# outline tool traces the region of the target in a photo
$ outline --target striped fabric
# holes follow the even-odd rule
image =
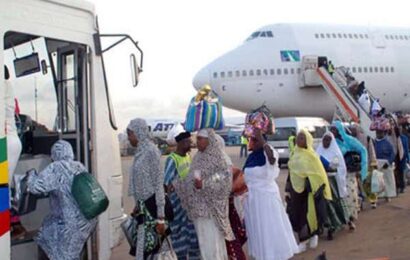
[[[193,224],[188,218],[185,210],[181,207],[181,202],[178,195],[174,192],[168,194],[170,199],[173,206],[174,214],[174,220],[170,224],[172,245],[177,255],[178,259],[200,259],[200,255],[198,242],[196,233],[195,228]],[[165,178],[164,185],[170,185],[178,176],[178,172],[176,166],[176,164],[170,155],[167,159],[165,169]]]
[[[10,222],[9,201],[8,175],[7,158],[7,140],[5,137],[0,139],[0,236],[6,235],[10,229]]]
[[[216,130],[223,129],[224,125],[224,121],[222,116],[222,104],[219,98],[215,101],[209,101],[203,100],[198,103],[195,100],[195,98],[193,98],[190,103],[187,111],[185,123],[185,127],[186,131],[191,132],[206,128],[212,128]]]

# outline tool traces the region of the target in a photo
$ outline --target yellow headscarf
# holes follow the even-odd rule
[[[299,133],[303,133],[306,137],[307,149],[296,146],[288,164],[290,173],[290,178],[293,189],[298,193],[302,193],[304,191],[306,178],[308,178],[311,186],[312,192],[308,196],[308,212],[307,216],[309,225],[311,231],[317,230],[318,225],[313,196],[320,187],[325,183],[324,196],[327,200],[331,200],[332,197],[327,175],[318,155],[316,153],[313,148],[313,137],[306,129],[302,129]]]

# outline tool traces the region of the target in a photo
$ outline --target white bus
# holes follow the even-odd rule
[[[138,74],[142,69],[142,52],[137,43],[127,35],[103,35],[99,33],[98,25],[93,5],[85,1],[75,0],[0,0],[0,78],[0,155],[0,245],[1,259],[37,259],[38,248],[33,239],[49,209],[47,196],[38,199],[33,211],[21,216],[21,222],[29,232],[23,239],[12,241],[10,233],[10,198],[9,191],[13,183],[8,179],[7,158],[7,145],[5,129],[5,66],[10,74],[10,81],[20,108],[19,136],[22,142],[22,152],[14,174],[23,175],[32,168],[41,171],[50,161],[50,147],[57,139],[64,139],[71,143],[77,160],[81,161],[98,180],[110,198],[110,205],[107,211],[99,216],[98,226],[84,250],[82,258],[108,260],[111,254],[111,248],[119,243],[121,233],[119,225],[125,217],[122,206],[122,176],[119,146],[116,130],[116,125],[104,68],[103,53],[124,40],[130,40],[138,53],[139,63],[135,55],[131,55],[132,73],[134,87],[138,82]],[[119,37],[116,43],[103,50],[100,41],[101,37]]]

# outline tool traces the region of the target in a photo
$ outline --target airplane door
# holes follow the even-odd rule
[[[380,48],[382,49],[386,47],[386,42],[384,37],[382,33],[377,31],[375,31],[370,33],[372,39],[372,43],[375,48]]]

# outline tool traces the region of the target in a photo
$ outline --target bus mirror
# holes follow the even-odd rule
[[[142,71],[138,64],[138,63],[134,54],[131,54],[130,57],[131,69],[132,77],[132,81],[133,87],[136,87],[138,85],[139,79],[139,73]]]
[[[45,60],[42,60],[41,63],[42,74],[45,75],[48,73],[48,69],[47,64]]]

